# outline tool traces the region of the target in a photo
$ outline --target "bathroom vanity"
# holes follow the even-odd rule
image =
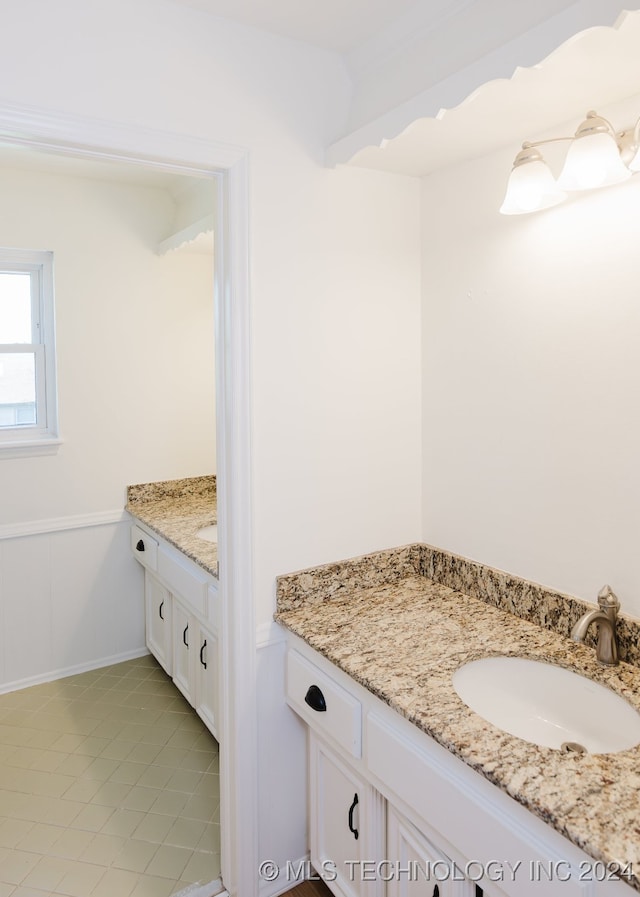
[[[499,729],[465,706],[452,685],[453,674],[466,663],[487,656],[527,657],[564,667],[607,687],[640,711],[640,669],[629,661],[608,669],[597,664],[593,646],[573,643],[567,636],[587,604],[423,545],[414,545],[278,578],[276,619],[288,629],[287,702],[308,726],[310,856],[312,865],[338,897],[448,897],[555,895],[571,897],[630,894],[639,889],[640,839],[637,791],[640,781],[640,747],[612,753],[576,753],[538,746]],[[624,617],[619,628],[622,656],[635,661],[638,635],[634,622]]]
[[[217,544],[207,539],[209,528],[216,523],[216,496],[215,477],[203,477],[128,487],[127,511],[135,518],[130,530],[132,554],[144,569],[145,628],[147,646],[187,700],[192,705],[216,739],[220,741],[220,657],[221,607],[219,599],[217,572]],[[204,531],[205,538],[197,534]]]

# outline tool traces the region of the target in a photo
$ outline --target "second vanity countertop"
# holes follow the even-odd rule
[[[387,583],[368,573],[349,582],[338,564],[279,578],[276,620],[463,761],[554,828],[594,859],[632,872],[625,880],[640,891],[640,827],[638,823],[638,790],[640,786],[640,747],[613,754],[572,754],[534,745],[500,730],[469,709],[458,696],[452,684],[453,673],[466,662],[488,656],[505,655],[544,660],[573,670],[612,688],[640,711],[640,669],[625,662],[611,669],[598,665],[593,647],[573,643],[566,637],[425,576],[418,563],[412,564]],[[410,553],[428,546],[411,546],[404,550]]]
[[[199,529],[217,523],[217,496],[215,475],[128,486],[126,510],[135,518],[186,555],[211,575],[218,578],[218,544],[201,539],[196,534]]]

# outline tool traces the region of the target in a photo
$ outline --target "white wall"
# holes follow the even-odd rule
[[[8,25],[17,36],[0,60],[0,76],[16,102],[244,145],[250,149],[251,206],[252,378],[254,385],[255,582],[260,621],[267,621],[274,605],[274,574],[419,536],[419,458],[416,407],[419,390],[418,200],[403,178],[322,168],[323,149],[346,123],[350,84],[338,56],[224,22],[164,0],[63,1],[56,6],[28,0],[8,12]],[[390,339],[403,345],[402,359],[394,362],[393,385],[388,385]],[[396,447],[402,447],[402,463],[395,461]]]
[[[215,422],[213,340],[213,265],[211,257],[173,253],[160,258],[154,248],[174,218],[174,202],[165,189],[89,178],[80,162],[77,175],[7,167],[0,164],[0,188],[4,209],[0,225],[0,245],[50,250],[54,252],[59,418],[63,442],[56,455],[0,460],[0,690],[144,651],[141,572],[128,553],[128,525],[122,513],[127,483],[215,472]]]
[[[419,185],[418,180],[343,168],[333,171],[311,170],[307,198],[309,218],[305,221],[293,206],[288,213],[298,221],[299,229],[289,246],[293,257],[304,258],[304,269],[288,271],[285,292],[266,305],[256,302],[254,310],[254,382],[256,478],[255,489],[255,530],[259,582],[269,584],[269,594],[258,593],[258,620],[265,623],[272,611],[274,582],[276,574],[409,542],[419,537],[420,428]]]
[[[5,11],[4,26],[13,36],[0,59],[0,80],[6,100],[79,117],[90,117],[242,145],[249,149],[252,356],[249,362],[253,387],[254,583],[258,621],[267,627],[275,604],[275,574],[419,538],[420,527],[419,397],[420,393],[419,198],[416,184],[382,174],[323,168],[324,147],[345,128],[350,88],[344,65],[335,55],[222,22],[164,0],[62,0],[54,6],[40,0],[28,0]],[[286,831],[278,831],[277,844],[270,838],[272,807],[283,803],[279,777],[272,779],[268,755],[260,754],[261,854],[277,860],[302,856],[306,848],[303,794],[287,795]],[[297,764],[302,744],[268,719],[261,730],[274,754]],[[277,649],[265,648],[272,676],[261,680],[283,712],[281,662]]]
[[[636,561],[640,514],[640,418],[637,411],[640,391],[640,309],[637,286],[640,272],[637,238],[640,203],[640,179],[586,195],[537,215],[509,217],[498,215],[514,153],[511,149],[424,178],[422,188],[423,234],[423,540],[594,602],[603,583],[611,583],[626,611],[640,617],[640,576]],[[640,115],[640,96],[629,105],[601,111],[623,127]]]
[[[141,569],[131,555],[129,545],[129,523],[125,521],[83,522],[77,517],[57,520],[55,529],[40,531],[36,523],[32,534],[0,539],[0,692],[6,691],[144,654],[144,623]]]
[[[175,208],[170,195],[162,189],[61,174],[0,167],[0,186],[5,210],[0,223],[0,245],[52,250],[54,255],[59,421],[63,443],[56,456],[1,460],[2,495],[1,524],[123,508],[126,484],[215,472],[215,424],[213,340],[213,259],[176,252],[161,257],[154,251],[158,240],[164,238]]]

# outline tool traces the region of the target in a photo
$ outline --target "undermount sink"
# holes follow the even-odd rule
[[[203,527],[196,532],[196,536],[201,539],[208,542],[217,543],[217,524],[214,524]]]
[[[467,663],[454,672],[453,683],[455,690],[464,703],[486,720],[504,731],[537,745],[582,753],[614,753],[628,749],[640,743],[640,715],[631,704],[611,690],[579,674],[550,663],[522,658],[502,656],[485,658]]]

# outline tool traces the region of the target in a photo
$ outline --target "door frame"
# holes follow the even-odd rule
[[[216,425],[219,540],[219,590],[222,606],[222,708],[220,753],[222,862],[224,885],[231,896],[258,897],[258,826],[257,725],[255,683],[255,613],[252,588],[252,510],[249,255],[249,162],[247,149],[187,135],[83,117],[63,115],[32,107],[0,103],[0,139],[7,143],[84,158],[131,163],[168,172],[216,178],[214,297],[216,384]]]

